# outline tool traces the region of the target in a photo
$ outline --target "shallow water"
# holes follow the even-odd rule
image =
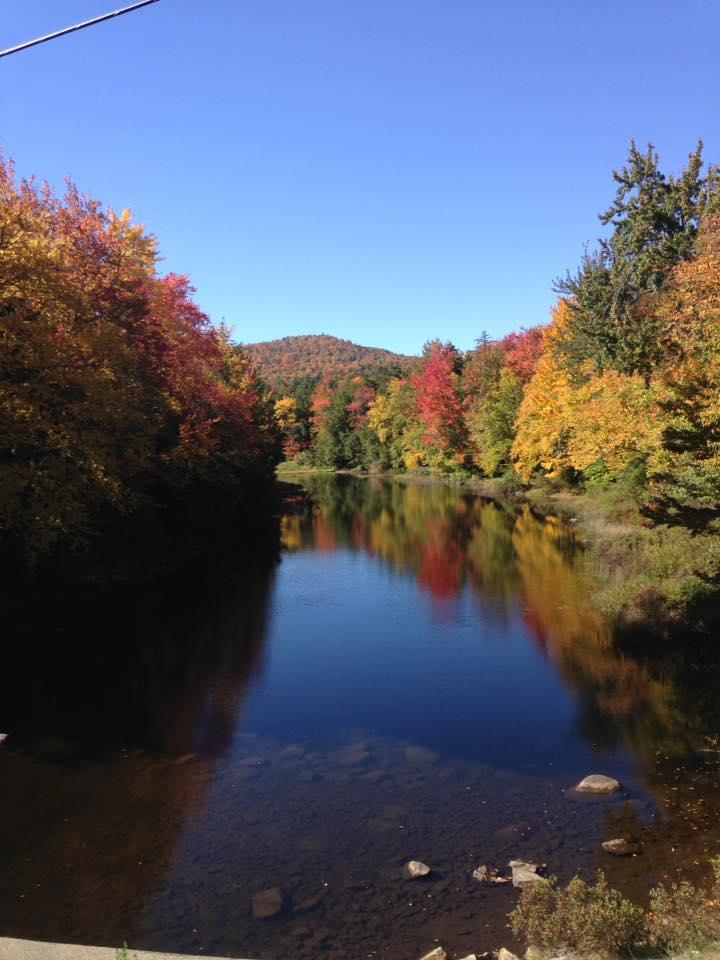
[[[505,917],[518,898],[513,888],[481,886],[470,875],[480,863],[504,869],[511,858],[536,859],[563,879],[604,868],[613,884],[641,902],[650,885],[666,875],[702,879],[710,855],[720,852],[720,759],[707,740],[720,732],[719,655],[686,648],[677,656],[652,640],[625,650],[591,605],[592,566],[563,522],[500,506],[449,487],[321,477],[308,482],[284,516],[282,562],[152,595],[95,598],[89,607],[69,596],[37,599],[44,616],[16,616],[8,629],[0,695],[0,729],[11,735],[0,751],[0,935],[240,956],[414,959],[440,942],[456,957],[512,943]],[[579,798],[569,788],[592,771],[617,776],[625,789],[613,799]],[[286,892],[286,908],[273,919],[253,919],[251,895],[277,885]],[[602,839],[635,836],[643,845],[638,857],[615,859],[601,850]],[[433,866],[430,879],[403,880],[402,865],[413,858]]]

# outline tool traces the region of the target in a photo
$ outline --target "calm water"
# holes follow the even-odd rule
[[[284,550],[279,564],[223,578],[210,576],[138,598],[132,587],[87,601],[69,594],[37,598],[32,610],[14,612],[7,630],[0,691],[0,729],[11,735],[0,751],[0,935],[268,958],[394,958],[411,960],[440,942],[456,957],[511,943],[505,917],[518,898],[512,888],[479,886],[470,875],[480,863],[503,868],[512,857],[539,859],[563,879],[605,868],[612,883],[641,901],[652,883],[666,875],[701,879],[709,856],[720,851],[720,781],[717,757],[705,739],[720,733],[719,653],[686,649],[676,657],[651,637],[625,651],[590,605],[592,566],[579,550],[572,529],[555,519],[507,509],[452,488],[322,477],[300,489],[282,521]],[[617,776],[626,789],[612,800],[574,799],[568,788],[592,771]],[[286,911],[273,919],[252,919],[251,895],[277,885],[287,893]],[[621,860],[602,853],[600,841],[620,835],[640,838],[643,854]],[[418,884],[401,879],[401,866],[410,858],[432,864],[433,876]]]

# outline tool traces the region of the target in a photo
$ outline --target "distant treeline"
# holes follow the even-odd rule
[[[422,468],[438,473],[488,477],[511,476],[524,483],[541,476],[592,489],[622,484],[649,516],[695,527],[715,523],[720,503],[720,178],[717,167],[703,168],[701,143],[679,176],[664,175],[652,145],[642,152],[632,143],[626,165],[613,174],[618,187],[614,203],[600,218],[607,232],[594,250],[585,254],[576,273],[557,282],[558,300],[549,325],[532,327],[495,342],[481,335],[474,350],[462,354],[451,343],[428,342],[422,356],[408,372],[301,379],[287,386],[274,407],[283,432],[285,458],[320,467],[407,470]]]
[[[140,514],[146,519],[178,504],[234,510],[256,484],[269,482],[280,450],[271,399],[244,354],[233,349],[224,330],[215,328],[192,301],[192,289],[185,277],[158,275],[156,241],[125,214],[117,215],[69,186],[62,198],[31,181],[16,185],[12,164],[0,159],[0,547],[31,558],[87,545],[106,524]]]

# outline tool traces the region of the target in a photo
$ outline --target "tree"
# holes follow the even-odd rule
[[[461,359],[453,345],[436,342],[427,347],[425,360],[419,372],[412,380],[412,385],[417,395],[417,409],[418,417],[425,427],[425,442],[441,454],[451,454],[460,462],[464,457],[467,435],[462,413],[463,409],[460,387],[460,378],[457,371]]]
[[[413,469],[425,464],[424,424],[420,421],[417,411],[417,394],[413,385],[408,379],[396,378],[391,380],[384,393],[378,393],[368,410],[368,425],[378,438],[381,464],[394,469]]]
[[[501,371],[496,385],[481,404],[477,405],[466,417],[470,441],[473,447],[473,461],[486,475],[492,477],[500,475],[511,464],[511,452],[515,434],[515,425],[523,395],[523,388],[520,379],[507,365]]]
[[[658,403],[662,413],[662,447],[649,465],[652,512],[665,517],[675,517],[694,524],[715,515],[720,507],[720,303],[720,213],[705,218],[698,237],[696,257],[677,266],[657,299],[657,309],[664,331],[662,346],[667,360],[657,374]]]
[[[544,349],[533,377],[527,387],[518,413],[517,430],[511,453],[517,473],[526,483],[537,469],[542,469],[551,476],[559,476],[571,466],[567,449],[573,414],[573,392],[571,379],[558,349],[558,343],[562,342],[571,319],[570,306],[566,300],[561,300],[553,311],[553,321],[544,333]]]
[[[598,371],[611,368],[627,374],[639,373],[647,378],[659,357],[660,328],[657,316],[642,303],[647,295],[657,293],[674,265],[692,256],[701,217],[718,207],[720,172],[712,166],[703,177],[702,143],[690,154],[688,164],[679,177],[667,177],[660,171],[658,155],[651,143],[644,153],[631,142],[627,165],[612,175],[618,186],[614,203],[600,217],[601,223],[611,228],[610,238],[600,241],[598,250],[584,256],[578,273],[558,282],[558,291],[571,304],[571,316],[562,343],[562,350],[577,372],[589,359]]]
[[[29,180],[16,187],[12,165],[0,159],[0,537],[24,548],[28,557],[46,553],[61,543],[86,546],[108,516],[129,515],[143,507],[147,513],[193,490],[197,507],[203,491],[233,491],[228,502],[239,503],[251,482],[271,476],[277,454],[277,434],[266,394],[246,356],[233,350],[224,331],[214,328],[192,300],[192,289],[185,277],[157,275],[155,241],[125,213],[119,216],[79,193],[70,183],[63,198]]]

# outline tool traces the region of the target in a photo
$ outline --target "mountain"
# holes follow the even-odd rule
[[[334,378],[381,368],[398,367],[406,370],[416,358],[399,354],[383,349],[363,346],[325,334],[319,335],[291,336],[276,340],[241,345],[254,361],[264,379],[273,386],[282,381],[287,383],[304,376],[316,377],[326,374]]]

